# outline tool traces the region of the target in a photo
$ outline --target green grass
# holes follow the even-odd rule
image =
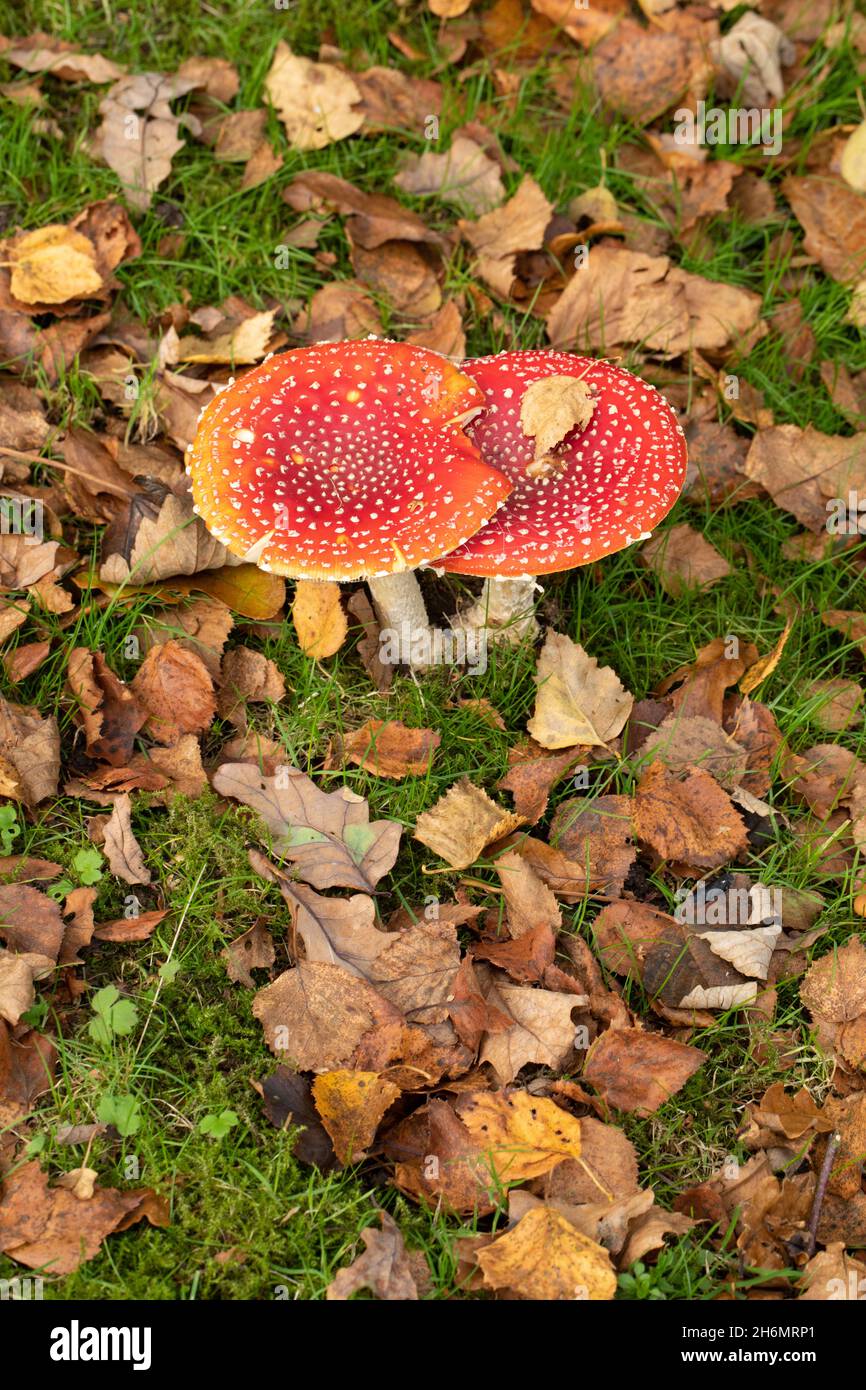
[[[54,1173],[80,1165],[85,1150],[56,1144],[58,1126],[92,1122],[106,1096],[132,1096],[140,1126],[122,1141],[96,1140],[89,1158],[104,1184],[154,1184],[171,1199],[172,1225],[163,1232],[141,1226],[105,1242],[102,1253],[65,1280],[46,1279],[47,1296],[77,1298],[315,1298],[359,1248],[359,1234],[383,1204],[393,1210],[410,1246],[425,1250],[437,1298],[453,1294],[459,1221],[414,1207],[381,1180],[376,1158],[357,1169],[322,1175],[292,1157],[293,1137],[270,1126],[251,1083],[272,1070],[246,991],[228,982],[220,951],[263,915],[286,964],[287,911],[276,890],[254,878],[246,857],[256,832],[249,814],[205,796],[164,806],[139,793],[133,823],[155,882],[136,891],[143,910],[164,905],[170,912],[149,941],[132,947],[93,945],[82,973],[88,991],[57,1018],[61,1065],[53,1094],[38,1104],[25,1137]],[[351,644],[323,665],[302,657],[290,627],[261,642],[238,627],[232,637],[259,645],[286,676],[287,699],[259,714],[260,729],[280,740],[291,760],[327,788],[345,783],[407,829],[400,858],[377,900],[382,917],[400,905],[420,909],[428,893],[450,898],[460,874],[425,875],[430,855],[409,837],[417,816],[464,773],[491,792],[508,767],[508,748],[523,734],[534,696],[534,652],[494,650],[484,675],[437,671],[419,681],[400,675],[387,699],[375,694]],[[732,562],[733,574],[710,591],[671,601],[632,552],[546,583],[541,614],[581,643],[641,698],[712,637],[733,632],[769,651],[785,625],[776,604],[790,598],[802,609],[780,664],[761,691],[795,753],[823,739],[802,686],[817,677],[863,675],[858,650],[820,622],[822,610],[863,607],[862,550],[808,565],[785,561],[781,546],[797,528],[793,519],[762,500],[730,509],[679,505],[674,519],[695,525]],[[239,293],[255,306],[302,303],[327,280],[311,253],[299,252],[279,271],[273,254],[293,216],[278,194],[296,172],[312,164],[372,190],[387,190],[402,153],[425,148],[421,130],[348,140],[308,158],[290,150],[273,120],[269,132],[286,163],[266,185],[243,194],[238,166],[216,165],[209,150],[189,140],[148,213],[134,217],[144,254],[120,270],[124,302],[133,315],[150,321],[186,295],[193,307]],[[362,0],[299,0],[284,12],[260,3],[82,4],[29,0],[0,8],[0,32],[23,35],[41,28],[138,69],[169,71],[192,53],[228,57],[242,75],[238,106],[256,106],[278,38],[313,57],[324,32],[359,69],[379,62],[428,76],[437,68],[436,21],[415,4],[396,19],[393,5]],[[615,149],[640,137],[628,123],[603,116],[590,92],[578,90],[570,113],[557,106],[542,68],[527,78],[513,109],[498,96],[486,63],[464,84],[447,71],[442,138],[474,116],[489,123],[522,172],[531,172],[557,207],[600,179],[606,150],[609,185],[621,204],[653,221],[659,219],[639,182],[613,168]],[[622,1121],[639,1152],[642,1179],[665,1205],[734,1152],[742,1109],[780,1075],[772,1062],[755,1060],[749,1028],[734,1011],[694,1037],[709,1059],[680,1095],[650,1119]],[[5,227],[69,220],[90,201],[118,195],[115,175],[86,157],[82,142],[98,120],[99,89],[48,81],[51,114],[64,131],[63,143],[33,133],[28,113],[2,101]],[[823,358],[866,369],[866,338],[845,321],[846,292],[812,269],[798,295],[818,346],[800,383],[792,382],[783,338],[772,332],[730,369],[762,392],[777,421],[848,433],[819,378]],[[72,627],[44,618],[53,656],[18,687],[0,669],[0,694],[58,715],[67,751],[74,731],[64,683],[66,654],[74,644],[102,651],[118,675],[134,676],[123,643],[159,602],[142,598],[81,610]],[[758,229],[734,217],[713,219],[700,249],[680,253],[685,269],[758,291],[767,315],[792,296],[778,234],[796,226],[780,198],[777,219]],[[328,774],[321,766],[330,738],[374,716],[438,728],[443,742],[428,776],[392,784],[358,769]],[[731,1243],[718,1251],[699,1233],[674,1242],[653,1267],[641,1266],[620,1284],[622,1298],[708,1298],[739,1273]],[[811,138],[830,124],[859,120],[857,64],[844,40],[831,55],[817,48],[811,67],[830,64],[822,92],[799,112],[785,138],[802,140],[792,171],[803,169]],[[57,860],[67,869],[88,840],[86,820],[99,806],[63,796],[19,820],[15,851]],[[777,1027],[800,1030],[798,1061],[784,1079],[823,1093],[828,1069],[806,1031],[795,982],[781,985]],[[53,425],[98,424],[104,409],[89,377],[73,368],[48,391]],[[806,852],[784,836],[740,865],[775,884],[815,885],[815,866]],[[104,1047],[89,1037],[92,994],[108,984],[137,1007],[136,1027]],[[824,881],[828,929],[818,953],[858,929],[847,899]],[[503,345],[503,330],[466,301],[469,352],[491,352]],[[631,789],[637,767],[594,769],[591,794]],[[502,317],[522,346],[544,341],[542,323],[508,307]],[[120,915],[127,890],[106,872],[99,886],[97,918]],[[352,275],[345,239],[335,218],[319,243],[338,258],[332,276]],[[386,34],[397,23],[429,57],[416,65],[397,58]],[[508,726],[497,731],[457,701],[464,697],[489,699]],[[202,1118],[230,1108],[239,1119],[222,1140],[201,1132]],[[590,940],[597,903],[566,909],[566,921]],[[465,584],[430,580],[431,600],[447,612]],[[437,227],[451,226],[453,214],[436,202],[408,199]],[[455,292],[470,281],[469,260],[459,250],[447,274]],[[866,735],[862,726],[835,738],[863,757]],[[91,529],[79,523],[77,546],[85,559],[97,542]],[[173,228],[184,234],[182,256],[159,249]],[[204,748],[212,756],[231,729],[216,725]],[[775,805],[790,807],[784,783],[776,781]],[[547,818],[570,792],[565,783],[553,795]],[[647,1001],[633,988],[627,1001],[645,1014]],[[0,1277],[13,1278],[17,1267],[0,1257]],[[491,866],[472,873],[494,883]]]

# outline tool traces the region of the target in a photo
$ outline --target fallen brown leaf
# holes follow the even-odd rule
[[[704,1062],[706,1054],[699,1049],[679,1043],[663,1035],[633,1029],[610,1029],[601,1035],[589,1050],[584,1068],[583,1078],[595,1087],[607,1103],[617,1109],[642,1115],[650,1115],[675,1094]]]
[[[624,688],[611,667],[599,668],[597,660],[566,636],[550,631],[539,656],[536,677],[538,689],[534,714],[527,726],[529,732],[542,747],[556,749],[578,745],[605,746],[623,729],[633,704],[633,697]]]
[[[455,868],[466,868],[475,862],[489,846],[515,830],[523,823],[523,818],[502,809],[468,779],[464,778],[439,799],[432,808],[418,817],[414,837]]]
[[[312,1084],[312,1093],[316,1108],[331,1139],[339,1162],[345,1164],[360,1161],[374,1140],[382,1118],[400,1094],[400,1088],[375,1072],[345,1070],[327,1071],[317,1076]]]
[[[398,720],[383,721],[374,719],[369,721],[361,728],[338,737],[332,760],[336,767],[347,760],[380,777],[400,779],[409,775],[424,776],[429,772],[435,752],[441,741],[441,736],[433,730],[410,728]]]
[[[326,1299],[330,1301],[344,1301],[361,1288],[368,1288],[379,1298],[386,1301],[416,1301],[419,1296],[411,1264],[398,1228],[389,1214],[383,1211],[379,1214],[382,1226],[381,1232],[370,1225],[360,1233],[367,1249],[351,1265],[339,1271],[326,1290]]]
[[[213,776],[213,786],[219,795],[229,796],[251,807],[265,822],[274,850],[295,864],[297,875],[317,888],[341,886],[369,892],[396,861],[401,833],[398,823],[384,820],[370,823],[368,803],[345,787],[326,794],[297,769],[282,765],[274,776],[263,776],[257,767],[244,763],[224,763]]]
[[[333,655],[342,647],[348,633],[348,623],[340,601],[340,589],[338,584],[326,581],[297,581],[291,613],[301,651],[317,660]]]

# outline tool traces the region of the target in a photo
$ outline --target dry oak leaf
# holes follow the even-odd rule
[[[757,327],[762,306],[760,296],[730,285],[708,280],[673,266],[669,258],[602,244],[594,248],[589,263],[574,275],[547,317],[547,334],[555,348],[610,352],[620,344],[639,343],[644,348],[670,357],[694,350],[719,352],[733,341],[741,341]]]
[[[808,425],[804,430],[794,425],[782,425],[759,431],[754,437],[745,462],[745,473],[769,492],[777,506],[791,513],[812,532],[826,534],[833,501],[847,497],[850,491],[866,491],[866,432],[849,437],[825,435]]]
[[[348,633],[348,623],[340,601],[340,586],[332,581],[302,581],[297,582],[291,613],[300,648],[304,654],[316,659],[320,659],[333,655],[342,647]]]
[[[10,290],[16,299],[27,305],[55,305],[89,297],[100,292],[103,286],[103,279],[97,268],[94,246],[86,236],[64,225],[48,225],[15,239],[6,249],[11,262]]]
[[[351,1265],[339,1271],[326,1290],[326,1300],[331,1301],[346,1301],[359,1289],[368,1289],[383,1301],[417,1301],[419,1297],[415,1271],[399,1230],[389,1213],[380,1212],[381,1231],[370,1225],[360,1233],[367,1249]]]
[[[111,87],[99,107],[102,123],[94,136],[94,150],[118,175],[130,204],[138,210],[146,210],[150,205],[153,193],[170,173],[173,156],[184,146],[179,134],[180,120],[171,110],[170,102],[192,90],[197,84],[194,79],[151,72],[123,77]]]
[[[518,1182],[542,1176],[565,1159],[579,1159],[581,1154],[581,1122],[548,1098],[517,1090],[506,1092],[479,1091],[458,1097],[456,1108],[461,1120],[475,1141],[479,1151],[500,1183]]]
[[[500,1085],[510,1084],[525,1064],[532,1063],[560,1071],[572,1055],[575,1038],[575,1027],[571,1015],[575,1008],[587,1006],[588,996],[579,994],[505,984],[492,981],[489,976],[483,986],[487,1004],[513,1021],[511,1027],[486,1034],[482,1041],[479,1060],[491,1064]]]
[[[8,948],[17,952],[35,953],[57,961],[65,930],[59,904],[38,889],[24,884],[5,884],[0,887],[0,939],[4,940]]]
[[[153,1226],[164,1227],[169,1224],[168,1204],[150,1189],[127,1191],[96,1187],[91,1198],[84,1202],[62,1188],[49,1188],[47,1175],[33,1159],[5,1179],[0,1207],[0,1249],[17,1263],[57,1276],[73,1272],[98,1253],[105,1238],[146,1218]]]
[[[398,720],[381,721],[373,719],[360,728],[340,737],[337,742],[337,753],[341,761],[347,760],[380,777],[399,779],[408,776],[424,776],[430,771],[435,751],[441,741],[441,734],[429,729],[408,727]]]
[[[458,224],[463,235],[473,248],[477,256],[479,273],[500,296],[508,298],[515,276],[516,256],[518,252],[540,249],[553,209],[540,187],[531,177],[525,176],[515,193],[505,204],[473,222],[462,220]]]
[[[703,535],[684,522],[662,531],[641,547],[640,558],[657,576],[665,592],[675,599],[690,589],[706,589],[731,574],[731,566]]]
[[[216,792],[247,804],[264,820],[274,851],[295,864],[297,875],[317,888],[344,887],[371,892],[383,875],[395,865],[402,830],[396,822],[382,820],[370,823],[368,803],[346,786],[326,794],[299,770],[283,764],[274,776],[263,776],[255,765],[228,762],[219,768],[211,781]]]
[[[529,1211],[514,1228],[479,1251],[477,1261],[483,1272],[485,1285],[489,1288],[506,1290],[519,1298],[537,1300],[581,1300],[604,1301],[613,1299],[617,1282],[608,1251],[583,1234],[569,1221],[556,1211],[542,1206]]]
[[[504,810],[467,778],[463,778],[436,802],[432,808],[418,817],[414,837],[429,848],[453,868],[466,868],[473,864],[489,846],[512,832],[524,823],[524,818]]]
[[[148,714],[146,730],[156,741],[165,744],[175,744],[182,735],[199,733],[209,727],[217,710],[212,679],[201,659],[172,640],[152,649],[145,658],[132,683],[133,694]]]
[[[32,545],[30,536],[0,533],[0,588],[7,590],[29,589],[41,580],[53,575],[58,568],[59,543],[53,540]],[[29,608],[28,604],[24,609],[25,615]]]
[[[459,210],[477,217],[492,211],[503,202],[505,195],[499,165],[487,155],[481,146],[466,136],[457,136],[447,152],[440,154],[427,150],[420,156],[412,155],[394,179],[395,185],[403,191],[418,196],[435,194],[444,201],[455,204]]]
[[[364,122],[361,92],[348,74],[329,64],[317,63],[293,53],[285,42],[278,41],[272,65],[265,81],[265,91],[284,125],[289,142],[295,149],[306,150],[321,149],[358,131]]]
[[[84,731],[87,753],[118,768],[126,765],[132,756],[135,737],[147,719],[147,711],[140,706],[132,690],[111,671],[103,655],[85,648],[74,648],[69,654],[67,670],[67,685],[78,703],[77,717]]]
[[[60,738],[58,725],[55,717],[43,718],[35,708],[11,704],[0,697],[0,794],[33,808],[46,797],[56,794],[60,768]]]
[[[485,941],[472,945],[470,951],[473,959],[486,961],[505,971],[511,979],[521,983],[545,981],[551,983],[548,977],[549,972],[554,966],[556,939],[550,927],[542,921],[517,938]],[[552,983],[561,982],[555,979]]]
[[[151,874],[145,863],[141,848],[136,839],[131,826],[131,798],[126,793],[116,796],[113,809],[104,833],[104,850],[113,874],[131,885],[141,884],[146,885],[151,882]]]
[[[191,78],[194,82],[195,88],[216,101],[227,105],[237,96],[240,86],[240,79],[236,68],[229,60],[219,57],[207,57],[195,55],[185,60],[177,71],[180,78]]]
[[[375,1072],[341,1069],[318,1074],[312,1085],[312,1095],[323,1125],[330,1137],[339,1162],[345,1164],[360,1161],[373,1141],[384,1115],[401,1093],[399,1087]]]
[[[644,772],[634,795],[634,824],[638,839],[649,845],[661,858],[674,864],[703,869],[717,868],[735,859],[747,849],[746,827],[729,796],[708,773],[693,767],[682,780],[667,770],[662,763],[655,761]]]
[[[583,647],[563,634],[550,631],[538,659],[536,675],[537,693],[534,715],[527,723],[528,732],[543,748],[558,749],[576,745],[605,746],[623,729],[635,699],[622,685],[611,667],[599,668],[597,659],[589,656]]]
[[[460,1040],[473,1054],[477,1052],[483,1035],[512,1027],[512,1020],[485,1000],[475,973],[471,957],[467,956],[463,959],[454,981],[451,996],[448,1002],[448,1015]]]
[[[668,1037],[634,1028],[609,1029],[594,1042],[588,1052],[583,1074],[584,1080],[594,1086],[607,1104],[617,1109],[645,1116],[653,1113],[682,1087],[704,1062],[706,1054],[699,1049],[679,1043]]]
[[[303,961],[259,991],[252,1001],[252,1012],[262,1025],[268,1047],[289,1065],[304,1071],[328,1071],[350,1064],[362,1038],[385,1017],[395,1013],[366,981],[335,964]]]
[[[33,952],[14,953],[0,948],[0,1017],[13,1027],[17,1025],[22,1015],[33,1005],[35,998],[34,980],[43,978],[54,969],[55,962],[51,957]]]
[[[805,232],[804,245],[807,252],[817,260],[828,276],[843,284],[854,284],[866,274],[866,196],[853,190],[841,177],[825,175],[790,176],[783,181],[782,190]]]

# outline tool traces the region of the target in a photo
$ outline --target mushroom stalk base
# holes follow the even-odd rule
[[[408,665],[414,669],[422,669],[429,664],[431,630],[421,589],[414,571],[406,571],[367,580],[368,586],[380,627],[380,659],[384,662]]]
[[[454,618],[454,625],[466,629],[486,629],[490,640],[517,645],[528,636],[534,637],[539,629],[534,614],[534,605],[537,583],[534,577],[516,579],[488,578],[478,598]]]

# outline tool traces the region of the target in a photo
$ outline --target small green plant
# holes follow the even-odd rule
[[[5,805],[0,808],[0,847],[4,856],[12,853],[14,841],[21,833],[18,823],[16,808],[12,805]]]
[[[205,1115],[200,1121],[198,1127],[200,1132],[218,1140],[222,1140],[238,1122],[237,1113],[230,1109],[225,1109],[219,1112]]]
[[[119,992],[114,986],[106,986],[93,997],[92,1004],[96,1016],[89,1022],[88,1031],[92,1039],[100,1045],[109,1045],[114,1037],[128,1035],[136,1025],[139,1011],[131,1001],[121,999]]]
[[[50,896],[57,901],[61,901],[78,886],[93,886],[100,882],[103,876],[102,869],[102,857],[96,848],[83,848],[77,852],[72,861],[72,867],[77,877],[77,881],[64,877],[52,886],[48,891]]]
[[[122,1137],[128,1137],[138,1132],[141,1124],[141,1108],[139,1102],[130,1094],[117,1096],[105,1093],[101,1098],[97,1107],[97,1116],[101,1123],[113,1126]]]

